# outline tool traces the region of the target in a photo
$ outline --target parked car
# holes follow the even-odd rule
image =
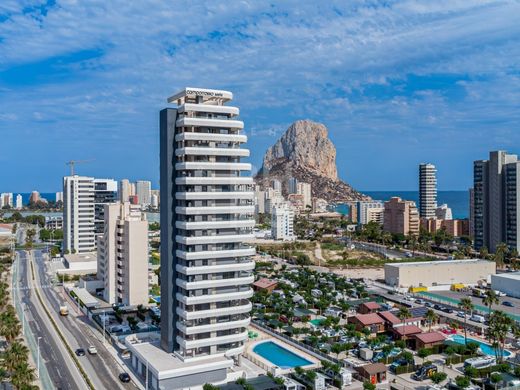
[[[427,300],[424,304],[424,306],[429,307],[430,307],[430,308],[434,306],[434,304],[428,301]]]
[[[466,315],[464,311],[458,311],[457,313],[457,317],[464,318],[466,317]]]
[[[437,366],[436,366],[432,364],[430,365],[423,366],[420,368],[414,373],[413,373],[411,377],[415,380],[420,381],[430,378],[432,375],[438,371]]]
[[[470,320],[476,322],[481,323],[485,323],[485,317],[484,317],[481,315],[473,314],[470,318]]]
[[[88,350],[89,354],[93,355],[97,354],[97,350],[95,346],[89,346]]]
[[[130,382],[131,379],[128,373],[124,372],[119,374],[119,378],[121,382],[126,383]]]
[[[83,348],[79,348],[75,350],[75,354],[78,356],[85,356],[85,354],[86,354],[84,349]]]
[[[515,306],[512,302],[508,301],[504,301],[502,304],[505,306],[510,307],[515,307]]]

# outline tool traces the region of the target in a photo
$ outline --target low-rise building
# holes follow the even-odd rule
[[[361,331],[365,328],[368,328],[372,334],[376,334],[385,332],[385,321],[379,315],[375,313],[369,314],[359,314],[355,316],[348,318],[348,322],[354,324],[356,328],[356,330]]]
[[[365,380],[374,385],[381,383],[386,382],[387,378],[387,367],[382,363],[374,363],[355,368],[361,378],[365,379]]]
[[[413,336],[415,338],[416,342],[415,346],[416,350],[424,348],[431,348],[438,345],[442,345],[446,340],[446,336],[439,332],[427,332],[425,333],[417,334]]]
[[[455,284],[476,285],[479,281],[486,280],[492,275],[496,274],[496,264],[490,261],[477,259],[467,259],[463,260],[446,260],[415,262],[391,263],[384,264],[385,280],[386,285],[408,288],[414,286],[439,286],[444,285],[449,286]]]
[[[364,302],[359,305],[358,310],[359,313],[362,314],[376,313],[377,312],[381,309],[381,306],[376,302]]]
[[[520,298],[520,272],[515,272],[511,273],[507,273],[492,275],[491,278],[491,287],[492,289],[503,293],[511,297]]]
[[[276,288],[278,284],[277,281],[266,278],[263,278],[258,280],[252,284],[254,290],[259,291],[265,291],[269,293],[273,292]]]

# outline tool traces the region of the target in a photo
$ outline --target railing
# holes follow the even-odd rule
[[[332,357],[324,353],[318,349],[307,344],[301,342],[279,332],[269,327],[265,326],[254,320],[251,320],[251,325],[267,333],[272,336],[280,339],[297,348],[301,348],[311,355],[320,360],[325,360],[331,362],[340,366],[344,366],[344,363],[340,360]]]

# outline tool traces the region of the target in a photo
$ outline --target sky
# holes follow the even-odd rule
[[[0,191],[26,192],[36,189],[42,192],[59,191],[62,176],[68,173],[67,160],[90,160],[75,167],[78,174],[112,178],[149,179],[158,188],[159,166],[158,111],[167,106],[166,99],[185,86],[231,90],[234,94],[233,104],[240,107],[254,168],[260,169],[264,153],[295,119],[310,119],[325,124],[337,149],[338,175],[359,190],[416,190],[418,163],[427,161],[437,165],[439,190],[464,190],[472,185],[472,161],[486,158],[492,149],[520,153],[520,5],[519,1],[453,0],[440,1],[345,0],[317,2],[309,0],[267,1],[158,1],[0,0]]]

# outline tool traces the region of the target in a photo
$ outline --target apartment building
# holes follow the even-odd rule
[[[16,203],[15,208],[19,210],[23,208],[23,198],[21,194],[18,194],[16,197]]]
[[[168,352],[172,352],[184,362],[200,360],[207,357],[235,358],[243,352],[250,318],[252,288],[254,262],[250,259],[256,250],[244,243],[253,238],[252,228],[254,227],[253,180],[250,173],[251,164],[240,161],[249,155],[249,150],[240,147],[248,140],[242,133],[244,123],[237,119],[239,109],[225,104],[232,100],[232,92],[187,88],[168,99],[170,103],[177,104],[177,108],[168,108],[161,111],[160,119],[161,131],[161,260],[161,346]]]
[[[380,201],[357,201],[351,208],[352,220],[356,222],[359,225],[364,225],[370,222],[375,222],[383,225],[384,217],[384,203]]]
[[[98,263],[98,279],[104,282],[104,300],[111,304],[136,305],[148,305],[148,245],[148,222],[139,205],[132,205],[128,202],[119,202],[104,205],[104,233],[98,237],[97,253]]]
[[[129,201],[129,197],[132,195],[131,192],[131,184],[129,180],[127,179],[123,179],[119,181],[118,188],[118,197],[120,202],[125,202]]]
[[[390,200],[384,203],[384,220],[383,229],[391,233],[408,235],[409,234],[419,234],[419,227],[420,223],[419,214],[415,202],[404,200],[398,197],[392,197]]]
[[[151,203],[151,181],[146,181],[140,180],[136,182],[136,194],[141,205],[145,206],[149,206]]]
[[[105,204],[117,202],[117,196],[118,182],[112,179],[94,179],[94,210],[95,222],[94,220],[96,234],[103,234],[104,230],[104,208]]]
[[[62,247],[64,253],[85,253],[95,251],[96,246],[95,237],[95,205],[94,200],[95,196],[94,185],[94,178],[75,175],[73,176],[67,176],[63,178],[63,196],[64,200],[63,219],[63,229],[64,237]]]
[[[273,207],[271,211],[271,237],[276,240],[291,241],[295,240],[294,230],[293,229],[295,212],[293,207],[288,203],[284,202]]]
[[[520,208],[520,183],[519,179],[520,165],[517,155],[508,154],[503,151],[492,151],[488,160],[474,161],[474,178],[472,212],[473,219],[472,224],[474,236],[474,245],[477,250],[485,246],[490,252],[494,252],[498,244],[502,242],[506,243],[510,249],[520,250],[520,220],[517,215]]]
[[[435,213],[437,206],[437,188],[436,169],[434,165],[429,163],[423,163],[419,165],[419,213],[421,218],[431,218],[435,217]]]
[[[445,220],[449,220],[453,219],[452,210],[447,204],[442,204],[435,209],[435,218]]]
[[[311,185],[312,184],[308,183],[299,182],[296,186],[297,191],[296,192],[297,194],[302,196],[303,200],[304,208],[311,207],[312,207],[312,198]]]

